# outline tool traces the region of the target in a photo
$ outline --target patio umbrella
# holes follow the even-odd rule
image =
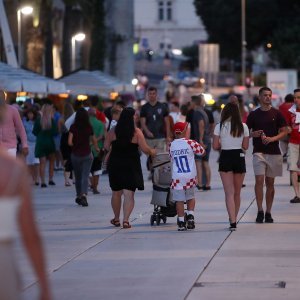
[[[66,89],[65,84],[38,74],[20,68],[16,68],[1,62],[0,63],[0,89],[4,90],[8,92],[18,92],[23,91],[33,93],[54,94],[65,93]]]
[[[130,84],[121,81],[115,77],[109,75],[103,72],[99,71],[93,71],[81,70],[60,78],[58,81],[65,83],[67,89],[70,94],[75,95],[81,94],[90,95],[97,95],[105,97],[109,97],[111,92],[134,92],[134,87]]]

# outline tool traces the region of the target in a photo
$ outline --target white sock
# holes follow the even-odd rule
[[[180,222],[184,222],[184,217],[178,217],[178,219]]]
[[[188,211],[188,215],[193,215],[194,217],[194,211]]]

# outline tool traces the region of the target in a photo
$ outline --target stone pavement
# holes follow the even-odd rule
[[[112,227],[109,222],[112,216],[110,205],[110,192],[107,176],[102,176],[100,183],[101,195],[88,195],[89,207],[79,207],[74,202],[75,188],[63,186],[62,172],[56,172],[56,186],[45,189],[35,188],[35,205],[37,221],[42,234],[46,251],[48,271],[54,296],[58,300],[100,299],[111,300],[120,299],[125,300],[156,299],[160,300],[229,299],[300,299],[300,204],[290,204],[289,200],[294,196],[290,185],[288,172],[284,170],[284,176],[276,180],[276,192],[273,210],[274,224],[255,224],[256,208],[253,189],[254,181],[250,151],[247,152],[247,174],[245,180],[246,186],[242,191],[242,200],[238,230],[232,233],[228,231],[228,220],[224,200],[224,195],[216,164],[217,153],[212,153],[212,191],[196,192],[196,230],[177,233],[176,218],[168,218],[167,224],[150,227],[150,220],[153,208],[150,204],[152,185],[150,181],[145,181],[145,191],[136,192],[136,204],[131,220],[133,228],[128,230]],[[16,243],[16,252],[24,287],[23,299],[30,300],[37,299],[37,284],[20,243]]]

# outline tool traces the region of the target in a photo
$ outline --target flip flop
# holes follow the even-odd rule
[[[123,229],[127,229],[131,228],[131,226],[129,222],[127,221],[123,221]]]
[[[120,221],[118,220],[112,219],[111,218],[110,223],[116,227],[120,227]]]

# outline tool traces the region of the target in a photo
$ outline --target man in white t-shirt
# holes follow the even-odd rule
[[[176,202],[176,206],[178,217],[178,231],[183,231],[187,229],[195,229],[194,219],[195,197],[194,192],[194,188],[197,183],[197,175],[194,155],[204,155],[205,151],[203,147],[198,142],[184,138],[189,124],[185,122],[177,122],[174,127],[175,140],[170,145],[169,151],[172,164],[172,184],[171,182],[172,199]],[[187,216],[187,225],[184,218],[184,203],[186,200],[188,213]]]

